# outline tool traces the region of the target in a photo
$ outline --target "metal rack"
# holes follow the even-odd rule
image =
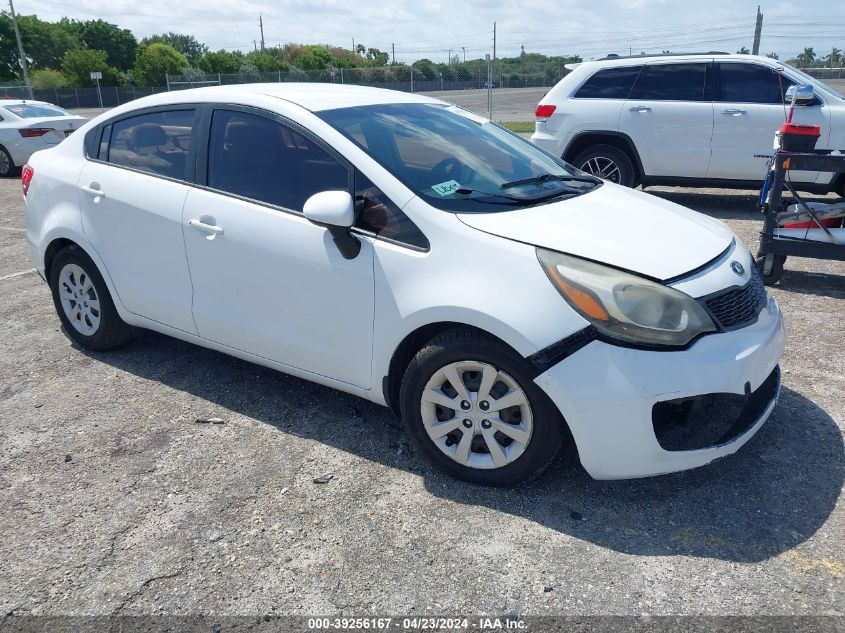
[[[845,261],[845,238],[834,234],[818,217],[817,210],[802,199],[788,178],[788,171],[832,172],[834,180],[845,174],[845,154],[835,154],[828,150],[800,153],[779,150],[775,152],[772,166],[761,193],[761,211],[764,215],[760,244],[757,256],[757,263],[767,286],[775,283],[781,278],[787,256]],[[784,229],[779,226],[778,214],[782,212],[786,203],[783,198],[784,189],[788,191],[799,208],[809,216],[813,224],[812,232],[815,237],[810,238],[811,230],[806,230],[803,237],[785,233]]]

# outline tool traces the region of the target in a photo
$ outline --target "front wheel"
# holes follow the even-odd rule
[[[579,153],[571,163],[580,170],[605,180],[628,187],[633,187],[636,179],[636,172],[631,158],[622,150],[611,145],[599,144],[590,147]]]
[[[561,444],[564,423],[555,406],[533,381],[532,369],[526,361],[493,338],[480,333],[462,329],[449,331],[434,338],[416,354],[405,373],[400,394],[403,422],[420,452],[440,469],[457,478],[479,484],[499,486],[516,484],[536,477],[550,464]]]
[[[82,347],[96,351],[101,351],[118,346],[131,338],[132,328],[120,318],[111,298],[107,287],[95,264],[85,252],[74,244],[66,247],[57,253],[51,265],[49,282],[55,307],[67,334]]]

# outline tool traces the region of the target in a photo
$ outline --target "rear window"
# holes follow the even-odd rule
[[[627,99],[634,84],[643,66],[639,65],[600,70],[588,79],[575,94],[575,98]]]
[[[644,100],[705,101],[705,96],[707,68],[707,63],[679,63],[671,64],[646,65],[638,78],[630,96],[631,99]]]
[[[12,113],[21,118],[36,118],[62,116],[76,116],[72,113],[57,106],[46,104],[16,104],[2,106],[2,109]]]

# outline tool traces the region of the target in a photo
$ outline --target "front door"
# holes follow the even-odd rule
[[[770,67],[747,62],[718,62],[717,67],[717,84],[713,141],[713,155],[707,177],[711,178],[762,181],[765,177],[768,162],[773,152],[775,133],[786,120],[787,108],[784,104],[784,92],[793,82]],[[821,125],[822,135],[816,147],[826,148],[830,128],[818,97],[815,105],[796,107],[794,121]],[[790,172],[790,179],[797,181],[814,181],[818,172]]]
[[[190,191],[183,210],[183,231],[194,291],[193,314],[201,337],[283,364],[365,388],[370,387],[374,299],[373,252],[371,240],[363,235],[361,253],[352,260],[343,259],[326,228],[315,225],[302,215],[303,202],[315,192],[350,189],[350,171],[317,141],[272,116],[247,109],[217,109],[212,113],[206,171],[197,178],[206,185]]]

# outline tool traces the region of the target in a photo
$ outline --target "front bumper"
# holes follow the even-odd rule
[[[616,346],[598,341],[592,342],[537,377],[535,381],[557,405],[568,424],[576,443],[582,465],[595,479],[621,479],[656,475],[698,467],[735,452],[753,436],[773,411],[780,389],[779,375],[772,395],[741,433],[722,443],[694,450],[664,450],[658,441],[653,426],[653,408],[657,403],[717,393],[740,395],[757,391],[775,371],[785,345],[785,332],[780,310],[775,300],[769,296],[767,304],[754,324],[738,330],[704,336],[685,351],[649,351]]]

